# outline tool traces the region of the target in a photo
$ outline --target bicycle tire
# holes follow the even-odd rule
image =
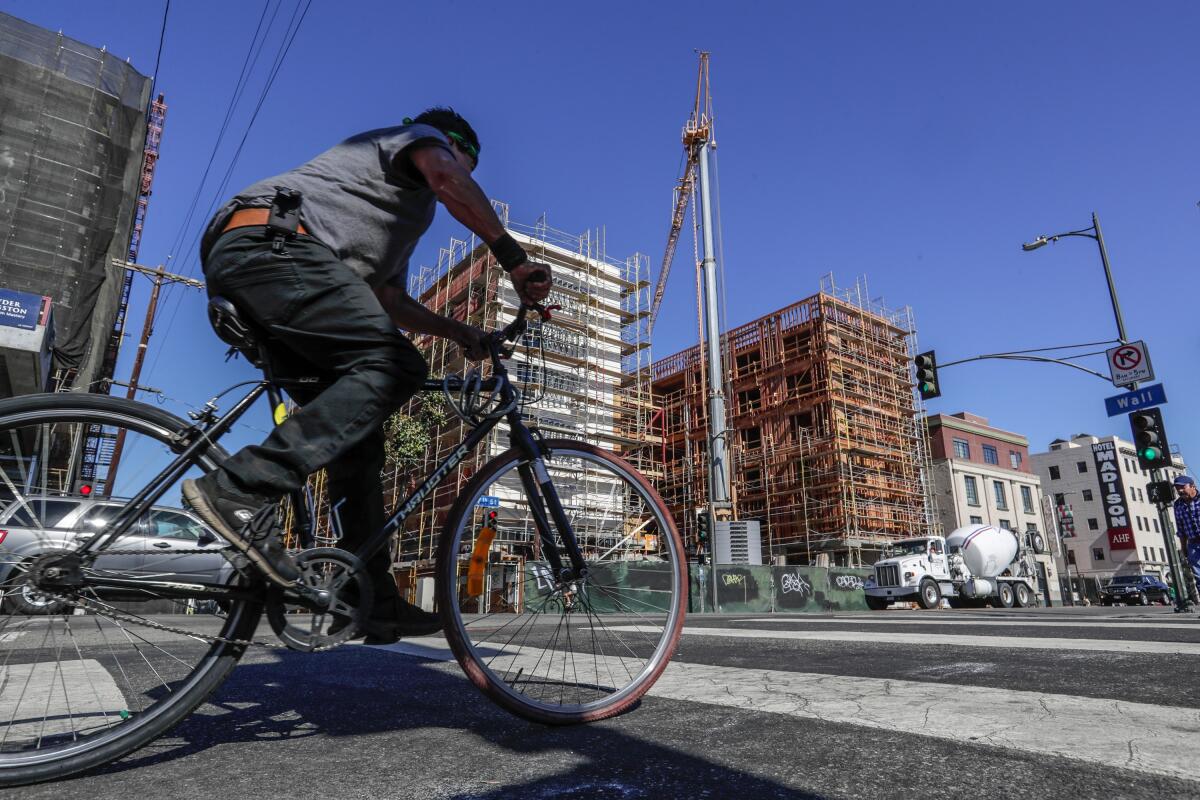
[[[5,752],[0,748],[0,787],[10,787],[66,777],[122,758],[152,741],[184,719],[216,691],[236,665],[246,646],[211,643],[194,669],[164,699],[116,724],[109,731],[85,737],[53,750]],[[19,424],[79,423],[120,425],[163,443],[166,448],[170,435],[187,427],[189,423],[163,410],[123,398],[87,394],[57,393],[0,400],[0,432],[18,430]],[[219,637],[244,640],[252,638],[262,612],[261,603],[236,600],[230,607]],[[216,443],[195,466],[207,472],[228,456]],[[0,717],[0,725],[12,726],[21,703],[19,699],[7,724]],[[10,661],[6,658],[1,669],[7,669]],[[86,663],[80,650],[80,665]],[[30,666],[30,675],[38,665]]]
[[[583,442],[567,440],[545,440],[542,449],[556,457],[573,458],[605,464],[632,486],[650,510],[668,556],[660,567],[671,584],[664,623],[645,666],[625,685],[614,689],[609,695],[593,701],[559,705],[536,700],[517,690],[488,663],[494,644],[473,641],[462,611],[458,589],[463,533],[482,494],[524,458],[513,448],[486,463],[474,476],[451,509],[439,543],[435,590],[448,644],[469,680],[495,703],[518,716],[541,723],[563,725],[594,721],[618,715],[633,707],[661,675],[678,645],[685,614],[687,587],[684,547],[668,508],[653,486],[625,460],[610,452]],[[596,608],[584,608],[586,619],[574,617],[592,628],[592,645],[597,645],[595,631],[627,630],[627,626],[606,626]],[[546,611],[558,611],[566,620],[571,612],[562,597],[549,596],[543,605]],[[596,666],[596,681],[587,687],[599,691],[601,669]],[[542,671],[553,667],[555,655],[551,652],[550,663]],[[586,586],[577,593],[581,598],[587,594]],[[588,606],[591,600],[579,600],[578,605]],[[521,681],[524,667],[513,682]],[[613,658],[601,652],[600,659]],[[564,680],[567,660],[564,654]]]

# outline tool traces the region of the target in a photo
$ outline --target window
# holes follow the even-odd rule
[[[1134,518],[1137,526],[1138,530],[1143,530],[1143,525],[1141,516],[1135,516]]]
[[[999,510],[1008,510],[1007,498],[1004,485],[1001,481],[993,481],[993,486],[996,508]]]
[[[1060,471],[1058,466],[1049,466],[1049,475],[1051,480],[1056,480],[1060,479]]]
[[[970,518],[970,524],[982,524],[982,516],[972,515]]]
[[[1065,494],[1061,493],[1056,493],[1054,496],[1054,502],[1056,506],[1065,506]]]
[[[1026,532],[1037,532],[1037,527],[1036,523],[1027,522],[1026,527]]]
[[[999,519],[999,527],[1003,530],[1012,530],[1011,522],[1007,519]]]
[[[196,541],[205,530],[200,523],[185,515],[176,512],[157,510],[151,510],[149,517],[149,535],[162,538]]]
[[[78,501],[49,499],[42,497],[30,497],[23,503],[19,503],[5,521],[5,524],[24,527],[41,528],[53,528],[58,527],[70,513],[78,507]]]
[[[958,439],[953,439],[953,450],[956,458],[966,459],[970,459],[970,449],[969,444],[966,440]]]
[[[967,504],[973,506],[979,506],[980,504],[976,480],[973,476],[964,476],[964,482]]]
[[[1089,529],[1094,531],[1099,529],[1098,520],[1095,518],[1088,518],[1088,525]]]
[[[1144,557],[1146,561],[1151,561],[1153,557],[1150,551],[1150,548],[1144,546],[1143,551]]]
[[[1033,514],[1034,512],[1033,500],[1031,487],[1023,485],[1019,488],[1021,493],[1023,511],[1028,514]]]
[[[1022,465],[1022,454],[1018,451],[1009,451],[1010,464],[1013,469],[1020,469]]]
[[[1082,491],[1082,497],[1084,501],[1091,501],[1093,498],[1093,493],[1091,489],[1086,489]]]
[[[1067,553],[1067,562],[1071,565],[1076,565],[1076,559],[1074,551],[1068,548]]]
[[[1159,523],[1157,519],[1152,518],[1153,528],[1156,533],[1160,533]]]
[[[761,445],[761,431],[758,427],[743,429],[741,432],[743,446],[747,449],[758,449]]]
[[[989,445],[983,445],[982,448],[984,461],[989,464],[998,465],[999,462],[997,449],[993,446]]]
[[[1087,461],[1078,461],[1076,465],[1078,473],[1082,474],[1087,473]]]
[[[1092,548],[1092,557],[1093,561],[1104,561],[1104,553],[1103,548]]]
[[[1164,548],[1159,548],[1159,560],[1166,563],[1166,557]]]

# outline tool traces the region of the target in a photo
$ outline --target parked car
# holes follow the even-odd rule
[[[1170,602],[1169,586],[1156,576],[1145,574],[1117,575],[1100,590],[1101,603],[1106,606],[1118,603],[1145,605],[1155,601],[1167,606]]]
[[[55,614],[62,611],[65,604],[38,592],[26,583],[25,571],[31,560],[44,553],[73,549],[88,539],[102,533],[123,507],[124,500],[105,498],[57,496],[36,496],[13,501],[0,510],[0,585],[3,589],[0,611],[30,614]],[[111,549],[127,552],[119,555],[99,555],[93,563],[93,570],[109,572],[115,577],[128,575],[186,582],[219,584],[228,581],[233,568],[220,551],[224,545],[217,535],[188,510],[166,506],[153,506],[127,533],[113,543]],[[180,550],[204,552],[176,553]]]

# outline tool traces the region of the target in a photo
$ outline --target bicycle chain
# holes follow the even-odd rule
[[[289,649],[282,642],[262,641],[251,639],[236,639],[206,634],[174,627],[123,612],[116,608],[82,596],[67,596],[44,590],[38,589],[39,593],[65,603],[74,608],[82,608],[118,621],[122,621],[162,631],[195,638],[213,644],[220,643],[238,646],[251,646],[269,649]],[[229,552],[239,555],[233,548],[224,548],[219,550],[206,549],[184,550],[171,550],[171,554],[212,553],[217,552],[223,554]],[[123,551],[119,550],[104,550],[104,555],[144,555],[147,551],[139,550]],[[315,648],[311,652],[324,652],[338,647],[341,643],[330,646]],[[237,565],[233,564],[235,570],[242,571]]]

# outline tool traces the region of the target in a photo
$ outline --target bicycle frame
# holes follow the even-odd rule
[[[586,576],[587,569],[572,528],[542,457],[542,449],[521,418],[516,391],[512,386],[495,340],[491,341],[493,376],[480,384],[482,390],[499,392],[499,408],[510,407],[506,414],[485,417],[467,436],[405,500],[379,530],[353,553],[364,563],[387,546],[392,535],[457,466],[503,419],[509,423],[511,444],[524,457],[517,468],[538,533],[539,548],[560,581],[567,582]],[[82,544],[74,554],[85,559],[99,554],[133,525],[265,392],[274,404],[280,399],[280,387],[290,381],[274,379],[268,371],[266,379],[259,382],[223,416],[217,417],[209,406],[192,426],[175,434],[181,447],[180,454],[123,507],[104,534]],[[161,596],[245,599],[245,591],[203,584],[96,577],[87,578],[89,587],[132,590],[153,587]],[[419,391],[431,392],[463,387],[462,379],[427,380]],[[571,566],[563,565],[551,524],[557,527]]]

